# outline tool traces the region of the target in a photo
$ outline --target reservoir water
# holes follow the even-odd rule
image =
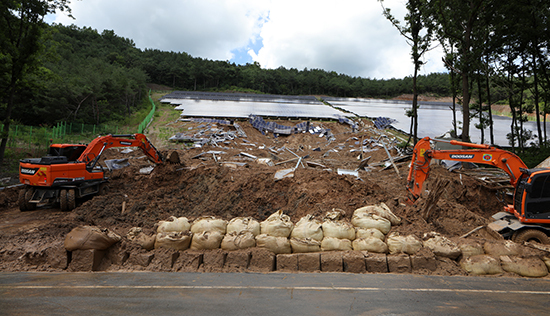
[[[328,98],[325,100],[332,105],[358,115],[372,118],[381,117],[388,117],[397,121],[391,126],[408,133],[410,130],[410,118],[406,116],[406,111],[411,109],[412,102],[408,101],[382,100],[341,98]],[[418,113],[418,137],[439,137],[452,129],[453,114],[451,108],[453,103],[431,102],[419,102],[420,106]],[[493,115],[494,140],[496,145],[505,146],[510,146],[506,136],[511,130],[512,119],[508,117]],[[474,126],[480,120],[471,116],[470,129],[470,134],[472,142],[477,143],[481,143],[481,131]],[[533,135],[536,135],[536,122],[524,122],[524,128],[533,131]],[[490,143],[489,128],[485,130],[484,143]],[[457,121],[462,122],[462,112],[458,108],[456,113]],[[550,123],[547,123],[547,130],[550,131]],[[458,134],[462,134],[459,129]],[[461,106],[457,104],[457,108]]]

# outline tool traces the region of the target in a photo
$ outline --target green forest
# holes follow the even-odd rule
[[[132,39],[120,37],[112,30],[98,31],[91,28],[48,24],[44,22],[44,15],[61,11],[70,12],[70,0],[5,0],[0,5],[0,117],[2,121],[0,156],[1,163],[10,124],[14,123],[35,126],[51,126],[59,122],[94,124],[123,121],[142,107],[149,107],[147,83],[163,85],[179,90],[228,91],[290,95],[322,95],[344,97],[391,98],[402,94],[448,96],[456,100],[454,132],[468,142],[470,134],[469,124],[461,124],[475,119],[479,127],[490,127],[489,135],[481,135],[483,141],[493,142],[491,104],[508,104],[513,120],[509,137],[511,145],[522,150],[531,142],[540,148],[547,148],[546,114],[550,112],[550,79],[549,64],[550,34],[549,27],[550,7],[546,0],[410,0],[406,2],[407,14],[403,21],[398,21],[388,8],[381,12],[400,32],[411,47],[411,69],[416,69],[413,76],[386,80],[356,77],[320,69],[288,69],[282,66],[276,69],[263,69],[259,63],[240,65],[226,61],[210,60],[192,56],[184,52],[168,52],[155,49],[138,49]],[[443,61],[449,72],[417,76],[422,64],[422,54],[437,45],[442,46],[446,54]],[[522,125],[532,113],[539,129],[534,133],[525,130]],[[416,118],[416,102],[413,98],[411,128]]]
[[[411,78],[384,80],[368,79],[316,69],[262,69],[258,63],[239,65],[225,61],[214,61],[191,56],[184,52],[180,53],[138,49],[132,40],[118,36],[113,31],[107,30],[100,33],[95,29],[58,25],[48,25],[42,38],[43,52],[41,56],[42,64],[39,71],[30,78],[29,85],[18,94],[16,102],[22,105],[12,115],[12,119],[27,125],[54,124],[59,121],[67,121],[90,124],[121,120],[139,107],[147,94],[146,83],[164,85],[179,90],[222,91],[246,91],[257,93],[292,95],[325,95],[347,97],[368,97],[387,98],[411,92]],[[450,95],[448,74],[432,74],[421,77],[422,93]]]

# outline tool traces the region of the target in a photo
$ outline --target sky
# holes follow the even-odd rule
[[[397,30],[382,14],[382,8],[378,0],[182,0],[178,1],[168,0],[72,0],[70,5],[74,20],[64,13],[48,16],[46,22],[95,28],[100,34],[103,30],[112,30],[119,36],[132,39],[138,49],[158,49],[162,51],[186,52],[192,56],[213,60],[224,60],[240,64],[258,62],[262,68],[276,69],[282,66],[288,69],[322,69],[352,76],[375,79],[402,78],[413,74],[413,67],[410,55],[411,48]],[[436,47],[426,55],[420,74],[446,71],[441,61],[442,51],[440,47]],[[392,9],[392,14],[402,21],[406,12],[404,0],[384,0],[384,6]]]

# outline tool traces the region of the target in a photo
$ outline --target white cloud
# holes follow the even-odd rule
[[[230,60],[234,57],[232,52],[239,51],[249,55],[265,68],[317,68],[355,76],[375,78],[400,78],[412,74],[413,69],[410,57],[410,48],[392,25],[382,15],[381,5],[375,0],[308,1],[304,0],[217,0],[174,1],[162,0],[154,2],[139,0],[91,0],[71,2],[71,7],[76,20],[70,19],[62,14],[55,16],[58,23],[92,27],[100,32],[106,29],[113,29],[117,35],[132,39],[140,49],[152,48],[168,51],[186,52],[195,57],[219,60]],[[401,20],[405,13],[404,0],[385,0],[384,4]],[[441,64],[441,52],[433,52],[434,58],[423,69],[422,74],[444,70]],[[254,52],[250,44],[261,38],[264,47]]]
[[[54,22],[64,24],[75,24],[79,26],[89,26],[101,32],[105,29],[113,29],[117,35],[135,40],[136,46],[143,49],[150,48],[167,51],[186,52],[195,57],[219,60],[227,60],[232,58],[231,50],[247,45],[250,38],[256,36],[259,32],[259,19],[266,14],[265,3],[256,4],[254,0],[235,0],[221,1],[211,0],[189,1],[176,1],[160,0],[156,1],[130,0],[94,0],[90,1],[72,1],[71,6],[75,21],[64,15],[58,15]]]

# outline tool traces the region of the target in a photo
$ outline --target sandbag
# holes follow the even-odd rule
[[[292,253],[298,253],[319,252],[321,249],[321,241],[316,240],[311,238],[290,238],[290,243],[292,251]]]
[[[488,255],[477,255],[463,258],[460,262],[461,267],[466,271],[472,274],[477,275],[486,275],[503,273],[499,260],[492,257]]]
[[[521,245],[514,242],[510,240],[503,241],[488,241],[484,243],[483,247],[486,254],[491,255],[496,257],[503,256],[514,256],[521,255],[523,252]]]
[[[485,254],[484,250],[482,245],[481,245],[476,242],[477,243],[462,243],[458,245],[461,251],[462,255],[463,258],[472,256]]]
[[[186,217],[181,217],[177,218],[174,216],[170,216],[168,220],[166,221],[159,221],[157,229],[157,233],[166,232],[180,232],[188,230],[190,230],[191,225]]]
[[[91,249],[98,250],[104,250],[108,248],[112,245],[120,241],[121,237],[115,233],[106,228],[101,228],[93,226],[79,226],[70,231],[65,238],[64,245],[65,249],[69,251],[78,250],[87,250]]]
[[[371,228],[375,228],[381,231],[382,233],[386,234],[390,231],[391,227],[391,222],[388,220],[375,214],[368,213],[362,212],[364,213],[358,213],[353,215],[351,222],[354,226],[367,229]]]
[[[313,215],[308,214],[300,219],[296,224],[291,232],[290,237],[294,238],[303,239],[308,238],[320,241],[323,239],[323,234],[322,225],[320,221],[314,219]]]
[[[386,241],[390,254],[405,253],[410,255],[414,254],[419,251],[422,247],[422,243],[416,236],[412,235],[402,236],[399,233],[395,232],[388,235]]]
[[[356,238],[368,238],[372,237],[377,238],[383,241],[385,240],[385,235],[379,230],[375,228],[371,228],[367,229],[363,228],[356,228]]]
[[[282,210],[279,210],[271,215],[265,220],[260,223],[260,233],[275,237],[283,237],[288,238],[290,235],[294,225],[291,221],[289,216],[283,214]]]
[[[333,210],[327,212],[324,217],[323,220],[326,221],[328,220],[335,221],[341,220],[345,216],[346,212],[343,210],[335,208],[331,209]]]
[[[325,220],[322,225],[323,237],[329,237],[343,239],[354,240],[356,234],[355,229],[351,223],[343,221],[331,220]]]
[[[388,253],[388,248],[387,244],[383,241],[377,238],[373,237],[368,237],[366,238],[357,238],[352,242],[352,246],[353,250],[360,251],[367,251],[377,253]]]
[[[461,251],[459,247],[453,242],[447,238],[435,232],[424,233],[424,238],[423,245],[431,250],[435,255],[449,258],[453,260],[457,258],[461,255]]]
[[[381,204],[365,206],[355,210],[353,215],[364,213],[362,214],[374,214],[384,218],[390,221],[392,225],[397,225],[401,224],[401,220],[397,215],[393,214],[389,207],[384,203],[379,203]]]
[[[222,235],[226,234],[227,221],[225,220],[216,218],[212,216],[205,216],[196,219],[193,223],[191,227],[191,232],[195,234],[199,233],[208,232],[218,232]]]
[[[234,232],[226,234],[223,238],[221,244],[221,248],[225,250],[233,250],[244,249],[249,248],[257,246],[256,245],[255,237],[252,232],[244,230],[239,233],[234,233]]]
[[[199,233],[194,233],[191,243],[190,249],[196,250],[200,250],[215,249],[219,248],[222,241],[224,235],[217,231],[206,231]]]
[[[155,242],[154,244],[154,248],[164,248],[180,250],[184,250],[189,249],[192,238],[192,233],[188,230],[180,232],[165,232],[157,233]]]
[[[249,231],[255,236],[260,235],[260,225],[258,221],[251,217],[235,217],[228,222],[226,232],[227,234],[234,233],[238,234],[244,231]]]
[[[144,249],[148,250],[152,250],[154,247],[156,239],[156,234],[149,236],[144,233],[140,227],[132,227],[128,232],[126,236],[129,241],[136,243],[142,247]]]
[[[280,237],[270,236],[266,234],[261,234],[256,237],[256,247],[260,248],[264,248],[276,254],[287,254],[291,253],[291,248],[289,239],[285,237]]]
[[[352,242],[351,240],[346,238],[324,237],[322,241],[321,242],[321,251],[342,251],[353,250],[352,246]]]
[[[548,269],[545,263],[540,259],[535,257],[527,258],[523,258],[511,256],[500,256],[501,266],[503,270],[508,272],[512,272],[525,277],[545,277],[548,273]]]

